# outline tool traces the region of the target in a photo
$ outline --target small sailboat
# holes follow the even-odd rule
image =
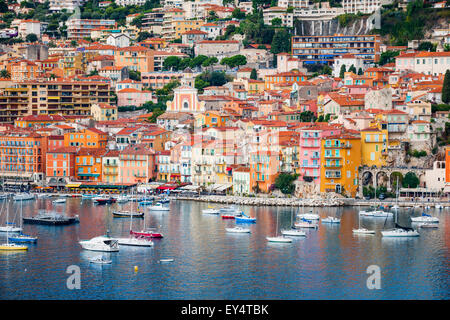
[[[12,242],[11,244],[9,241],[9,231],[7,231],[7,238],[6,243],[0,244],[0,251],[15,251],[19,250],[21,251],[26,250],[29,248],[26,246],[17,244]],[[9,218],[9,210],[7,210],[7,221]]]
[[[101,196],[93,198],[93,201],[97,204],[101,205],[106,204],[111,204],[116,202],[116,199],[110,196]]]
[[[293,223],[296,228],[318,228],[318,224],[317,223],[310,220],[308,220],[304,218],[302,218],[300,222]]]
[[[251,233],[251,230],[247,228],[243,228],[238,226],[231,228],[226,228],[226,231],[232,233]]]
[[[423,212],[422,215],[423,216],[415,217],[411,217],[411,221],[414,222],[434,223],[439,223],[439,218],[435,217],[433,217],[430,215]]]
[[[381,231],[382,236],[385,237],[415,237],[420,236],[419,232],[418,231],[413,229],[414,228],[403,227],[397,224],[397,217],[398,213],[396,214],[395,215],[395,228],[390,230],[385,230]]]
[[[23,234],[21,231],[19,235],[14,235],[10,237],[9,238],[10,241],[17,243],[33,243],[37,242],[37,237],[31,236],[32,235]],[[22,201],[20,204],[20,227],[22,230],[23,226],[23,218]]]
[[[5,201],[7,202],[2,203],[2,208],[3,210],[3,205],[6,205],[6,221],[4,226],[0,226],[0,232],[8,232],[12,233],[21,232],[23,228],[16,226],[17,225],[13,222],[9,222],[9,201]]]
[[[292,211],[291,218],[291,225],[290,229],[281,230],[281,234],[284,236],[306,236],[306,233],[302,231],[295,229],[295,227],[293,223],[293,218],[294,214],[292,213],[295,211]]]
[[[341,219],[339,218],[334,217],[330,216],[326,217],[328,218],[323,218],[322,221],[322,223],[327,223],[336,224],[340,223]]]
[[[129,198],[127,195],[121,195],[117,197],[116,202],[119,203],[125,203],[131,200]]]
[[[221,212],[219,211],[221,210],[210,208],[206,209],[203,209],[202,212],[204,214],[210,214],[217,215]]]
[[[172,258],[164,258],[166,259],[161,259],[159,260],[161,264],[162,263],[167,263],[172,262],[175,260]]]
[[[369,234],[375,234],[375,232],[374,230],[370,230],[365,228],[361,228],[361,217],[362,216],[358,215],[358,229],[354,229],[351,231],[355,234],[360,234],[364,235]]]
[[[89,259],[90,263],[99,264],[111,264],[112,262],[112,260],[108,259],[106,259],[102,256],[99,256]]]
[[[235,219],[236,223],[256,223],[256,218],[252,218],[246,215],[245,214],[242,210],[240,216],[236,216]]]
[[[130,224],[130,233],[129,237],[125,238],[117,238],[119,245],[131,246],[148,247],[153,246],[153,242],[147,238],[139,238],[135,237],[131,234],[132,228],[132,223],[133,215],[131,215]]]
[[[33,200],[35,199],[35,195],[30,193],[20,193],[15,195],[14,194],[13,200],[16,201],[20,201]]]
[[[158,202],[156,204],[149,207],[149,210],[152,211],[157,211],[166,212],[170,211],[170,208],[165,206],[162,203]]]
[[[278,215],[279,213],[277,209],[276,229],[276,233],[275,237],[267,237],[265,238],[269,241],[267,242],[284,243],[291,243],[293,239],[285,237],[284,235],[280,236],[278,236]]]
[[[143,218],[144,216],[144,212],[140,212],[122,211],[113,211],[113,217],[124,217],[129,218],[127,217]]]
[[[220,213],[223,214],[235,215],[238,214],[240,210],[235,206],[234,205],[230,205],[232,206],[223,207],[219,209]]]
[[[66,203],[66,199],[64,198],[58,198],[60,199],[53,200],[52,203],[55,204],[59,204]]]
[[[312,209],[309,213],[304,213],[296,215],[300,218],[306,219],[309,220],[319,220],[320,218],[319,214],[316,214],[312,213]]]
[[[417,226],[420,228],[438,228],[438,224],[434,223],[422,223]]]

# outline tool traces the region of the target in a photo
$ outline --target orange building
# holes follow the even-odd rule
[[[250,158],[250,187],[252,192],[257,192],[257,191],[266,193],[269,192],[270,187],[275,183],[275,180],[278,175],[280,171],[280,152],[266,151],[259,151],[251,153]]]
[[[75,157],[75,176],[76,180],[90,181],[94,181],[98,182],[102,181],[102,158],[107,152],[107,150],[103,148],[80,148]]]
[[[119,153],[120,166],[119,169],[119,181],[126,183],[144,183],[148,182],[156,177],[155,164],[155,153],[148,144],[135,144],[127,147]]]
[[[154,57],[151,49],[141,46],[132,46],[130,47],[119,48],[114,54],[115,62],[115,67],[126,67],[130,70],[142,72],[150,72],[154,71]]]
[[[77,154],[78,148],[76,147],[60,147],[48,151],[46,155],[46,179],[49,186],[56,187],[62,187],[75,177],[75,155]]]
[[[140,141],[141,143],[149,145],[154,151],[164,151],[165,149],[165,143],[171,139],[171,132],[166,130],[159,127],[153,130],[148,130],[142,131],[142,132],[140,136]]]
[[[31,61],[27,60],[20,60],[22,61],[18,61],[11,64],[10,69],[11,81],[15,81],[34,80],[38,78],[42,72],[38,65]]]
[[[291,86],[295,83],[300,83],[306,81],[307,79],[306,75],[298,71],[293,71],[291,72],[285,72],[272,75],[269,75],[265,76],[265,89],[268,90],[274,90],[274,87],[278,85]]]
[[[445,163],[446,172],[445,181],[448,185],[450,182],[450,146],[446,146],[445,151],[445,159],[446,165]]]
[[[16,127],[23,128],[43,127],[65,121],[64,117],[60,115],[30,115],[22,117],[16,119],[14,123]]]
[[[45,157],[47,150],[47,137],[38,134],[23,130],[18,129],[16,130],[10,130],[0,133],[0,176],[3,178],[21,178],[24,180],[28,179],[28,181],[32,180],[37,181],[43,180],[45,171]]]
[[[108,138],[108,134],[101,131],[95,128],[90,128],[86,129],[81,130],[83,131],[73,133],[69,132],[64,134],[64,146],[76,146],[84,148],[106,148]]]

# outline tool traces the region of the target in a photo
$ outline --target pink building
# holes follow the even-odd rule
[[[320,173],[321,143],[321,139],[328,136],[340,134],[342,129],[342,125],[331,125],[327,123],[319,123],[300,129],[300,140],[299,157],[300,175],[305,176],[312,177],[316,184],[320,184]]]
[[[151,91],[143,91],[132,88],[121,89],[117,94],[118,101],[117,103],[118,107],[125,106],[142,106],[145,102],[150,101],[156,103],[157,99],[153,96]]]
[[[156,178],[155,163],[155,153],[153,149],[152,150],[148,144],[135,144],[127,147],[119,153],[120,164],[119,171],[120,172],[119,181],[126,183],[146,183]]]

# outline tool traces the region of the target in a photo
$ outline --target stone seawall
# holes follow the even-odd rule
[[[226,196],[201,196],[197,198],[189,197],[178,196],[171,199],[184,200],[188,200],[206,202],[226,204],[246,205],[255,206],[292,206],[327,207],[343,206],[346,203],[340,199],[309,199],[287,198],[274,198],[252,197]]]

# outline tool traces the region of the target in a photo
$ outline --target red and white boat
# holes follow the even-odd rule
[[[227,214],[223,214],[221,215],[222,219],[235,219],[236,216],[235,215]]]
[[[138,238],[142,237],[145,238],[163,238],[163,236],[161,233],[157,232],[154,230],[149,230],[137,232],[131,230],[130,233],[131,234]]]

